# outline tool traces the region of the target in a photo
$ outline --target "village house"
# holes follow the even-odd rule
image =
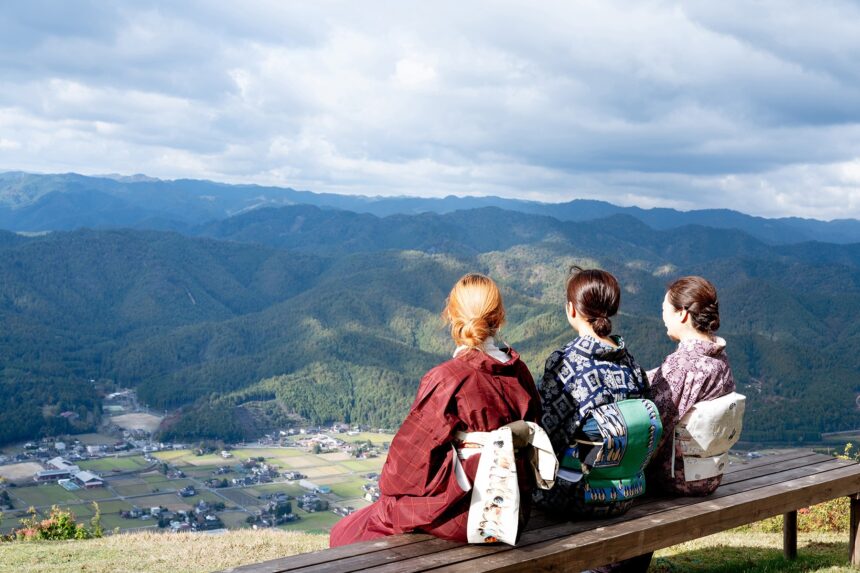
[[[74,481],[83,488],[88,489],[96,488],[104,486],[104,481],[99,476],[87,471],[81,471],[74,474],[73,477]]]

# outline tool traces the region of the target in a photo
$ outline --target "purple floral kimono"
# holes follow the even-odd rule
[[[668,356],[660,367],[648,372],[653,400],[659,409],[663,426],[663,436],[661,444],[648,469],[647,485],[671,494],[693,496],[710,494],[719,486],[722,476],[687,482],[684,475],[684,464],[680,452],[672,452],[673,436],[677,423],[697,402],[721,397],[734,391],[735,384],[725,350],[725,340],[716,336],[714,341],[688,340],[680,342],[676,351]],[[672,454],[676,456],[674,476],[672,472]]]

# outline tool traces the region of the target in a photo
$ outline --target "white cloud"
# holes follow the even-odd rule
[[[218,5],[205,2],[112,5],[82,3],[60,13],[18,4],[0,13],[0,169],[143,173],[161,177],[202,177],[225,181],[276,184],[322,191],[374,194],[495,194],[552,201],[591,196],[623,204],[688,208],[731,207],[763,215],[860,216],[857,172],[860,159],[860,75],[856,63],[860,40],[854,26],[860,11],[852,2],[675,4],[555,0],[536,4],[519,1],[484,3],[287,3],[268,1]]]

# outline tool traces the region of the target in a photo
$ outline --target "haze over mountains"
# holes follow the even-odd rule
[[[0,228],[17,231],[71,230],[79,227],[102,228],[128,227],[184,230],[209,221],[221,219],[264,206],[305,204],[384,216],[395,214],[442,213],[484,207],[496,207],[517,212],[550,216],[563,221],[586,221],[618,214],[631,215],[655,229],[669,229],[692,224],[721,228],[742,230],[769,244],[783,244],[813,241],[840,243],[860,242],[860,221],[847,219],[825,222],[812,219],[790,218],[768,219],[725,209],[689,211],[659,208],[620,207],[607,202],[581,199],[555,204],[490,197],[455,197],[435,198],[354,196],[298,191],[288,188],[225,184],[202,180],[163,181],[140,175],[128,177],[116,176],[90,177],[74,174],[39,175],[20,172],[0,173]]]
[[[395,427],[409,406],[421,374],[453,350],[438,315],[447,291],[459,275],[474,270],[488,273],[501,282],[510,318],[502,337],[518,349],[537,377],[546,355],[574,335],[561,315],[562,285],[570,263],[603,266],[617,275],[624,289],[621,315],[613,322],[643,366],[654,367],[672,349],[659,318],[664,286],[675,276],[698,273],[713,279],[720,292],[724,335],[740,389],[750,397],[745,440],[815,440],[820,432],[857,428],[860,421],[855,401],[860,391],[860,357],[850,351],[860,343],[860,223],[757,218],[726,211],[679,212],[618,207],[590,200],[553,205],[491,198],[371,199],[195,181],[170,182],[0,173],[1,226],[18,231],[57,231],[38,237],[0,231],[0,319],[3,325],[0,353],[0,443],[95,424],[100,416],[99,398],[89,380],[105,379],[137,387],[142,398],[153,407],[184,409],[163,432],[168,436],[240,439],[301,416],[315,423],[348,421]],[[78,413],[77,422],[58,415],[69,411]]]

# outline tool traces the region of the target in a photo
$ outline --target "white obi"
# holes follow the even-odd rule
[[[520,512],[520,495],[515,456],[510,428],[503,427],[491,432],[461,432],[457,434],[457,440],[468,445],[457,450],[454,460],[459,485],[466,491],[472,491],[467,527],[467,538],[469,543],[488,543],[501,542],[511,545],[515,544],[518,532]],[[558,462],[548,437],[543,429],[535,423],[527,422],[532,431],[530,439],[531,449],[527,458],[528,465],[535,473],[537,485],[542,489],[549,489],[553,486],[558,467]],[[465,459],[477,453],[481,454],[474,483],[470,485],[460,464],[460,459]]]
[[[728,462],[728,451],[738,440],[742,430],[743,416],[745,409],[745,396],[734,392],[718,398],[696,403],[679,422],[674,431],[674,452],[682,455],[684,466],[685,481],[695,481],[715,477],[722,474]],[[671,474],[675,473],[675,457],[673,454]]]

